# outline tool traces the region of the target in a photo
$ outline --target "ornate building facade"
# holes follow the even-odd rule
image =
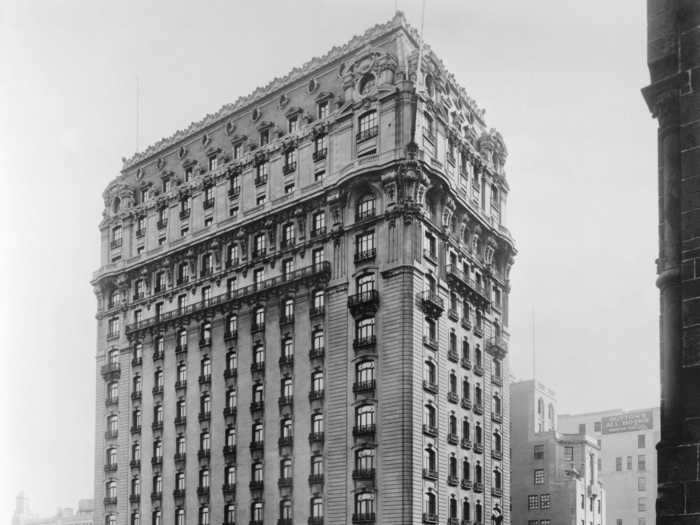
[[[698,200],[698,188],[700,184],[700,134],[698,127],[700,116],[700,5],[696,0],[647,0],[648,28],[648,64],[652,83],[642,90],[647,105],[658,122],[659,254],[657,261],[657,283],[660,293],[661,440],[658,446],[658,479],[657,524],[696,524],[700,519],[700,291],[700,256],[698,240],[700,229],[700,204]]]
[[[509,523],[508,276],[516,249],[503,221],[508,187],[503,169],[507,151],[499,133],[485,126],[484,115],[426,45],[419,59],[419,37],[400,15],[372,29],[125,161],[122,172],[104,191],[105,212],[100,227],[102,265],[93,278],[98,305],[95,488],[98,524],[247,524],[252,525],[413,523]]]

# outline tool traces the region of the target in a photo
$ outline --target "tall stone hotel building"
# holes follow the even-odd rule
[[[696,0],[647,0],[648,36],[648,60],[651,82],[643,91],[644,98],[658,123],[659,257],[657,261],[657,285],[660,291],[661,438],[658,447],[658,481],[657,524],[695,524],[700,522],[700,148],[700,3]]]
[[[374,28],[125,161],[122,172],[104,191],[105,211],[100,227],[102,265],[92,280],[98,300],[96,479],[97,523],[113,524],[408,524],[509,523],[509,469],[507,328],[508,274],[515,253],[512,240],[502,221],[508,187],[504,176],[505,146],[499,133],[486,127],[482,112],[426,46],[420,62],[418,34],[400,15]],[[415,77],[418,62],[422,64],[417,95]]]

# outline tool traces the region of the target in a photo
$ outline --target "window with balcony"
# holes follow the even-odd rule
[[[311,518],[319,519],[323,518],[324,509],[323,506],[323,499],[320,497],[312,497],[310,503],[310,508]]]
[[[328,139],[327,135],[323,134],[315,137],[314,142],[314,146],[313,157],[314,161],[319,161],[324,159],[327,157],[328,149]]]
[[[200,345],[205,346],[211,344],[212,338],[212,326],[209,321],[205,321],[200,328]]]
[[[209,432],[205,430],[200,435],[200,450],[203,451],[210,451],[211,447],[211,439],[210,434]]]
[[[375,317],[367,317],[356,321],[356,328],[355,332],[356,342],[358,345],[369,344],[373,344],[375,337]]]
[[[424,405],[424,424],[430,429],[437,429],[437,421],[436,410],[434,406],[430,404]]]
[[[162,525],[162,511],[159,509],[157,509],[152,512],[152,522],[151,520],[152,525]],[[154,490],[154,492],[158,492],[156,491]]]
[[[355,262],[360,262],[373,259],[376,253],[375,248],[375,238],[374,231],[369,231],[356,236],[355,241]]]
[[[137,408],[132,413],[132,425],[134,428],[138,428],[141,426],[142,420],[141,414],[141,410]]]
[[[294,272],[295,266],[294,260],[293,258],[289,258],[282,261],[282,274],[283,278],[289,278],[290,275]]]
[[[183,508],[178,507],[175,511],[175,518],[174,525],[185,525],[185,512]]]
[[[134,511],[131,515],[130,520],[130,525],[141,525],[140,514],[138,511]]]
[[[229,447],[234,447],[237,443],[237,435],[236,428],[230,424],[226,429],[225,436],[225,445]]]
[[[358,407],[355,412],[355,423],[358,428],[363,429],[368,429],[373,427],[375,423],[375,409],[374,405],[366,404]]]
[[[428,517],[436,520],[437,516],[437,498],[435,493],[431,491],[425,492],[424,503],[424,509],[425,513]]]
[[[262,442],[264,438],[264,430],[263,423],[257,423],[253,425],[252,429],[252,433],[253,441],[258,442]]]
[[[297,164],[297,157],[295,149],[289,149],[284,154],[284,159],[283,172],[285,175],[291,173],[296,170]]]
[[[429,360],[424,362],[424,381],[428,387],[433,387],[437,388],[437,379],[436,368],[435,363],[431,360]]]
[[[324,347],[324,332],[321,330],[315,330],[312,335],[312,350],[322,350]]]
[[[176,419],[178,419],[186,417],[186,401],[185,399],[181,399],[177,401],[176,406]]]
[[[177,471],[175,475],[175,490],[178,491],[184,491],[185,489],[185,476],[184,472],[180,471]]]
[[[373,360],[367,360],[361,361],[356,365],[356,372],[355,377],[357,385],[363,385],[370,386],[374,382],[375,378],[375,364]]]
[[[210,525],[210,520],[209,507],[207,506],[203,506],[199,508],[198,525]]]
[[[229,350],[226,355],[226,359],[225,372],[232,372],[237,370],[237,353],[233,350]]]
[[[322,371],[318,370],[313,372],[311,376],[311,392],[324,392],[324,375]]]
[[[207,356],[205,356],[200,362],[200,376],[205,378],[211,376],[211,359]]]
[[[200,398],[200,415],[208,416],[211,412],[211,397],[207,394],[203,394]]]
[[[322,311],[325,306],[325,292],[317,290],[313,292],[313,308],[318,311]]]
[[[323,457],[320,455],[312,455],[311,458],[311,463],[310,474],[314,476],[322,476],[324,472],[323,465]]]
[[[112,435],[116,435],[118,431],[118,416],[116,415],[111,415],[107,417],[107,431]]]
[[[180,434],[176,437],[175,448],[176,453],[181,455],[186,453],[186,440],[184,435]]]

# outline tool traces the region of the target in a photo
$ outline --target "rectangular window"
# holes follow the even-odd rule
[[[540,508],[544,510],[552,508],[551,507],[551,495],[549,494],[542,494],[540,497]]]
[[[622,470],[622,457],[616,457],[615,460],[615,469],[617,472],[621,472]]]
[[[256,205],[259,206],[263,205],[266,201],[266,194],[260,194],[262,195],[258,195],[256,199]]]
[[[544,457],[544,445],[540,444],[541,445],[535,445],[534,448],[534,459],[543,459]]]
[[[646,448],[646,442],[645,437],[647,437],[643,434],[641,434],[637,436],[637,447],[640,448]]]
[[[632,456],[627,456],[626,460],[627,466],[627,470],[632,470],[633,466],[632,460]]]
[[[361,116],[358,121],[358,129],[357,140],[358,142],[375,137],[377,134],[378,129],[377,122],[377,116],[376,111],[371,111]]]
[[[269,130],[265,129],[267,130],[262,130],[260,133],[260,145],[263,146],[267,145],[269,142]]]
[[[204,226],[206,227],[212,225],[213,223],[213,218],[211,217],[207,217],[204,222]]]
[[[535,469],[534,474],[534,484],[536,485],[540,485],[544,484],[544,469]]]
[[[574,448],[569,446],[565,446],[567,447],[564,447],[564,457],[565,461],[569,462],[573,462],[574,460]]]
[[[288,119],[288,132],[291,133],[295,133],[298,129],[298,119],[296,116]]]
[[[638,471],[642,472],[646,471],[646,457],[643,453],[642,455],[638,455]]]
[[[647,499],[646,497],[642,497],[638,498],[638,511],[641,512],[645,512],[648,510]]]
[[[240,143],[233,145],[233,159],[236,160],[241,158],[241,154],[242,146]]]
[[[318,103],[318,118],[320,119],[324,119],[328,116],[329,110],[329,104],[327,100]]]
[[[323,248],[318,248],[313,250],[312,255],[312,264],[316,267],[317,267],[322,264],[324,255],[324,251]]]
[[[537,510],[539,507],[539,497],[536,495],[528,495],[528,510]]]
[[[647,480],[645,477],[642,477],[638,478],[638,490],[641,491],[646,491],[647,489]]]
[[[594,421],[594,432],[601,432],[601,423],[600,421],[596,421],[595,423]]]
[[[586,424],[584,423],[580,424],[579,423],[579,428],[578,433],[581,434],[585,434],[586,432]]]
[[[192,178],[193,174],[193,169],[192,167],[188,167],[185,169],[184,176],[184,180],[185,182],[189,182]]]
[[[361,234],[356,236],[356,253],[366,253],[370,251],[375,249],[374,231]]]
[[[290,184],[285,185],[284,189],[284,193],[286,194],[290,194],[294,192],[295,188],[295,184],[294,183],[290,183]]]
[[[215,156],[209,158],[209,171],[212,171],[217,169],[218,167],[218,158]]]
[[[317,181],[322,180],[325,174],[325,170],[318,170],[320,171],[315,171],[314,176],[314,180]]]
[[[232,217],[237,217],[239,208],[237,207],[231,207],[229,211],[229,216]]]

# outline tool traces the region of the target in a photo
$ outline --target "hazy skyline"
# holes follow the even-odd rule
[[[207,4],[155,1],[144,7],[138,2],[105,3],[44,1],[0,3],[0,40],[5,64],[0,73],[0,170],[5,183],[0,214],[3,255],[0,261],[5,299],[0,306],[0,338],[5,356],[0,378],[1,437],[4,471],[0,483],[0,521],[9,522],[16,493],[23,489],[41,515],[91,496],[94,476],[95,300],[89,282],[98,265],[102,191],[136,149],[136,77],[141,89],[140,145],[142,149],[224,105],[393,16],[395,0],[276,2],[215,1]],[[655,286],[656,231],[656,128],[638,91],[646,84],[644,2],[631,0],[574,2],[543,0],[535,3],[477,0],[427,0],[424,38],[486,114],[487,124],[502,132],[510,154],[505,167],[510,188],[506,221],[519,251],[511,274],[510,349],[512,372],[521,379],[532,375],[532,318],[536,315],[537,377],[558,393],[560,413],[658,406],[658,292]],[[421,0],[396,1],[414,27],[420,28]]]

